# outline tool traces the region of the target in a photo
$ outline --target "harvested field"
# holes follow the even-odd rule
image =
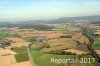
[[[47,39],[58,38],[61,36],[70,36],[72,33],[59,32],[49,31],[44,31],[46,32],[42,31],[37,31],[33,32],[25,32],[21,33],[21,36],[24,37],[30,37],[41,36],[45,36]]]
[[[89,28],[93,29],[97,29],[98,28],[99,30],[100,26],[98,25],[99,26],[95,25],[96,26],[92,25],[94,26],[89,26]]]
[[[79,55],[86,54],[87,54],[87,52],[79,51],[81,50],[71,49],[67,49],[69,50],[64,50],[65,52],[69,52],[74,53]]]
[[[20,38],[8,38],[8,39],[13,41],[15,43],[10,44],[12,45],[6,48],[18,47],[26,46],[31,42],[26,42],[26,41]]]
[[[100,40],[100,38],[97,39]]]
[[[75,42],[70,38],[59,38],[61,39],[56,39],[48,40],[47,43],[55,45],[59,45],[68,44],[75,44]]]
[[[86,43],[84,44],[89,44],[89,42],[88,38],[81,33],[76,33],[72,35],[72,39],[78,41],[83,44]]]
[[[21,43],[12,43],[11,46],[10,46],[6,48],[18,47],[26,46],[31,42],[25,42]]]
[[[100,31],[98,31],[93,34],[95,34],[100,35]]]
[[[67,45],[55,46],[54,46],[50,48],[44,48],[40,51],[45,52],[50,52],[54,51],[54,52],[66,49],[71,48],[77,47],[75,45],[65,44]]]
[[[5,56],[0,56],[0,66],[8,66],[8,65],[17,63],[15,58],[14,55],[9,55]]]
[[[0,49],[0,56],[11,55],[16,55],[17,53],[11,50],[7,49],[4,50],[3,48],[1,51]]]
[[[80,39],[82,37],[82,33],[76,33],[72,35],[72,38],[75,39]]]
[[[56,39],[48,40],[47,44],[51,47],[49,48],[44,48],[43,47],[42,52],[46,52],[57,51],[71,48],[76,48],[77,47],[77,43],[70,38],[59,38],[61,39]]]
[[[100,50],[96,50],[95,49],[96,53],[100,55]]]
[[[20,38],[14,37],[16,38],[6,38],[13,41],[11,42],[17,43],[21,43],[26,42],[26,41]]]
[[[24,61],[26,62],[15,63],[17,64],[5,65],[8,66],[32,66],[30,62],[28,61]]]

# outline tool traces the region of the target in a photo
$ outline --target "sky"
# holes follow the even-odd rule
[[[0,21],[11,21],[26,20],[36,20],[49,19],[53,19],[63,17],[69,17],[84,16],[89,16],[96,15],[100,15],[100,0],[0,0]]]

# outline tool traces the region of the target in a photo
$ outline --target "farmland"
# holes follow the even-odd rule
[[[62,65],[64,64],[59,64],[51,63],[50,60],[51,58],[64,59],[72,58],[77,57],[78,58],[80,56],[76,55],[55,55],[42,53],[33,49],[31,49],[32,53],[32,55],[34,58],[36,64],[40,66],[48,66],[46,65],[51,66],[57,66]],[[99,66],[99,63],[95,62],[93,63],[81,63],[83,64],[79,63],[75,63],[70,66],[81,66],[79,65],[88,66]],[[81,56],[84,58],[88,58],[86,57],[91,58],[91,56],[90,56]],[[69,65],[67,62],[65,65]]]
[[[71,27],[71,25],[66,25],[68,26],[64,25],[62,27],[62,23],[61,25],[50,25],[54,28],[50,28],[50,30],[36,29],[30,29],[30,27],[28,28],[22,29],[25,27],[21,28],[7,28],[6,27],[7,31],[4,31],[0,33],[1,35],[0,37],[5,40],[5,39],[11,41],[10,43],[11,44],[3,47],[6,49],[8,49],[16,53],[16,54],[13,55],[15,60],[16,60],[16,63],[21,63],[28,62],[35,64],[39,66],[56,66],[69,65],[69,63],[63,64],[64,63],[59,64],[55,63],[51,63],[50,60],[51,58],[64,59],[73,58],[71,59],[82,58],[92,58],[92,55],[89,54],[89,51],[87,47],[88,46],[90,42],[88,38],[83,34],[81,29],[80,28],[75,26]],[[91,36],[94,40],[94,44],[92,46],[93,49],[95,49],[95,52],[99,54],[98,55],[100,54],[99,50],[100,50],[99,46],[100,42],[99,39],[100,37],[98,36],[94,36],[96,35],[91,34]],[[77,63],[71,63],[71,66],[78,66],[82,65],[89,66],[95,66],[95,65],[99,66],[99,63],[97,61],[93,61],[95,62],[90,64],[86,63],[83,63],[83,64],[79,62]]]
[[[100,0],[0,0],[0,66],[100,66]]]
[[[9,33],[5,32],[0,32],[0,37],[2,38],[6,38],[13,37],[13,35]]]

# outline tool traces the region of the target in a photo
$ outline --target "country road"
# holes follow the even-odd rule
[[[37,66],[34,61],[29,48],[30,43],[27,47],[27,51],[29,58],[29,60],[32,65],[33,66]]]

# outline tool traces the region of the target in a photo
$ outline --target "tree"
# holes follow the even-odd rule
[[[0,39],[0,43],[2,48],[5,48],[6,46],[10,46],[11,42],[11,40],[5,39]]]

